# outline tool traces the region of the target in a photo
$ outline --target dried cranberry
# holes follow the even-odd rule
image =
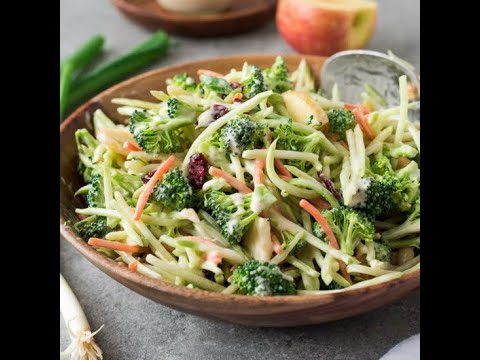
[[[208,168],[208,162],[204,155],[200,153],[191,156],[188,167],[188,172],[187,177],[191,186],[196,189],[201,189],[203,185],[207,180]]]
[[[152,177],[154,175],[155,171],[152,171],[147,174],[143,175],[141,178],[143,182],[144,183],[148,183],[148,182]]]
[[[342,198],[340,194],[337,190],[332,180],[327,177],[322,171],[318,171],[318,175],[319,177],[322,181],[324,185],[335,197],[338,201],[342,201]]]
[[[235,103],[243,103],[243,100],[239,98],[236,98],[232,101]]]
[[[232,82],[234,83],[230,83],[231,88],[234,89],[234,90],[243,86],[242,84],[237,82]]]
[[[225,106],[217,104],[214,104],[212,107],[211,113],[214,120],[216,120],[223,116],[230,111],[226,107]]]

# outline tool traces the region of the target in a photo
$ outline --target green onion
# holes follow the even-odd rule
[[[101,91],[123,79],[134,72],[152,63],[165,53],[169,47],[170,43],[168,35],[164,31],[159,31],[146,41],[118,58],[108,63],[101,66],[75,81],[72,85],[72,92],[68,102],[68,106],[73,106],[88,97]]]
[[[102,52],[104,43],[104,37],[97,35],[89,39],[81,48],[76,51],[60,65],[60,119],[62,119],[64,112],[69,101],[70,91],[72,85],[73,75],[84,67],[94,59]]]

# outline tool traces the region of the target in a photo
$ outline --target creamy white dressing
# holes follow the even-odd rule
[[[233,218],[229,220],[226,225],[226,229],[227,233],[232,234],[234,233],[234,230],[237,225],[238,227],[238,220],[234,218]]]
[[[357,193],[352,196],[352,199],[349,205],[351,207],[361,207],[366,205],[367,196],[367,192],[366,191],[370,183],[370,179],[362,179],[359,181]]]
[[[237,143],[234,137],[233,133],[227,131],[224,138],[225,142],[229,144],[229,147],[232,154],[240,155],[241,153],[241,149],[239,148]]]
[[[251,205],[250,205],[253,212],[258,214],[263,210],[263,206],[261,202],[262,198],[260,192],[256,191],[254,191],[252,195],[251,201]]]
[[[200,114],[197,119],[197,128],[209,126],[208,125],[216,120],[214,118],[213,115],[213,110],[214,109],[210,108],[209,109]]]

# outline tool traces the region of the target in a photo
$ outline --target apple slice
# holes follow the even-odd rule
[[[278,30],[287,43],[301,53],[329,56],[336,52],[348,49],[355,49],[364,47],[372,36],[375,29],[377,14],[377,5],[374,1],[366,0],[278,0],[276,20]]]
[[[311,116],[312,118],[313,124],[320,124],[323,128],[328,122],[328,118],[325,112],[322,108],[308,93],[300,91],[294,91],[290,90],[282,94],[288,112],[294,121],[305,124],[309,123]]]

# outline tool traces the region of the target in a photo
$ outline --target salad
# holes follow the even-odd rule
[[[282,57],[277,57],[271,67],[264,69],[247,63],[225,75],[199,68],[197,81],[188,73],[179,74],[167,80],[166,91],[151,90],[155,102],[123,98],[112,99],[125,122],[117,125],[99,109],[93,114],[93,134],[82,128],[75,133],[79,157],[79,171],[86,183],[75,194],[84,198],[85,208],[75,209],[81,220],[74,224],[77,233],[96,250],[146,276],[186,287],[224,293],[260,296],[321,294],[348,290],[397,278],[420,267],[420,123],[408,120],[408,109],[418,104],[411,101],[406,76],[399,77],[400,96],[398,106],[385,109],[385,102],[370,84],[366,84],[362,103],[354,104],[343,102],[336,86],[332,98],[325,98],[318,89],[309,64],[303,59],[296,70],[290,74]]]

